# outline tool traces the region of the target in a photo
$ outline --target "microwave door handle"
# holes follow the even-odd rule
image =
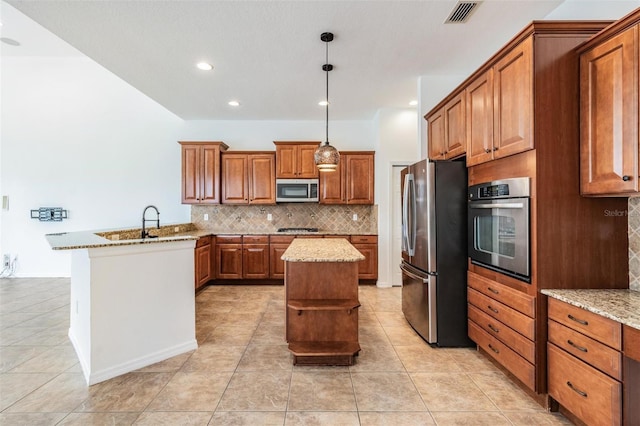
[[[471,208],[486,209],[493,209],[497,208],[510,209],[520,209],[524,208],[524,204],[522,203],[497,203],[493,204],[473,204],[470,206]]]

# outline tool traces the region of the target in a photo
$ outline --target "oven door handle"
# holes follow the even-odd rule
[[[520,209],[524,208],[524,204],[522,203],[495,203],[493,204],[474,204],[470,205],[470,208],[487,209],[501,208],[508,209]]]

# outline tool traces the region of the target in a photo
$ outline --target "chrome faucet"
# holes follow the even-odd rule
[[[149,235],[149,232],[145,230],[145,225],[146,221],[154,221],[152,220],[148,220],[145,218],[146,212],[149,208],[153,208],[156,212],[156,220],[155,218],[157,228],[159,229],[160,227],[159,214],[160,214],[158,210],[155,206],[151,205],[148,206],[144,208],[142,219],[142,225],[141,238],[144,239],[147,237],[152,238],[157,238],[157,236],[153,236]]]

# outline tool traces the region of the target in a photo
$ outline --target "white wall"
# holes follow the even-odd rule
[[[378,242],[379,246],[378,281],[378,286],[392,286],[391,276],[393,265],[390,265],[392,236],[392,206],[389,202],[393,199],[392,176],[392,165],[399,163],[414,163],[420,159],[419,152],[418,130],[417,120],[420,118],[415,108],[409,109],[383,109],[379,110],[374,121],[376,126],[377,140],[375,148],[376,152],[375,175],[375,199],[378,206]]]
[[[586,20],[592,19],[597,20],[617,20],[633,10],[640,7],[640,1],[636,0],[592,0],[588,1],[580,0],[566,0],[545,17],[546,20],[577,20],[581,19]]]
[[[0,253],[18,254],[18,276],[68,276],[70,272],[70,253],[52,251],[44,237],[46,233],[115,227],[139,226],[143,209],[148,204],[155,204],[161,212],[161,221],[165,223],[189,221],[189,207],[180,205],[180,150],[176,140],[183,121],[89,59],[82,57],[4,57],[1,66],[2,101],[1,168],[2,194],[10,196],[10,210],[1,212]],[[69,219],[59,222],[41,222],[30,218],[30,210],[40,207],[62,207],[68,210]]]

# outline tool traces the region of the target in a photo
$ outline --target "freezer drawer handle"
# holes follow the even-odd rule
[[[588,349],[584,347],[577,345],[573,342],[571,340],[567,340],[567,343],[575,348],[580,351],[587,353],[588,351]]]
[[[584,320],[583,320],[576,318],[570,314],[568,314],[568,318],[573,321],[577,322],[582,325],[587,326],[588,326],[588,321]]]
[[[411,278],[419,280],[424,284],[427,284],[428,282],[428,278],[424,278],[417,275],[411,272],[405,268],[402,265],[400,266],[402,271]]]
[[[566,382],[567,386],[569,386],[573,391],[577,393],[581,396],[586,398],[587,397],[588,397],[587,393],[580,390],[574,387],[574,385],[569,381]]]

